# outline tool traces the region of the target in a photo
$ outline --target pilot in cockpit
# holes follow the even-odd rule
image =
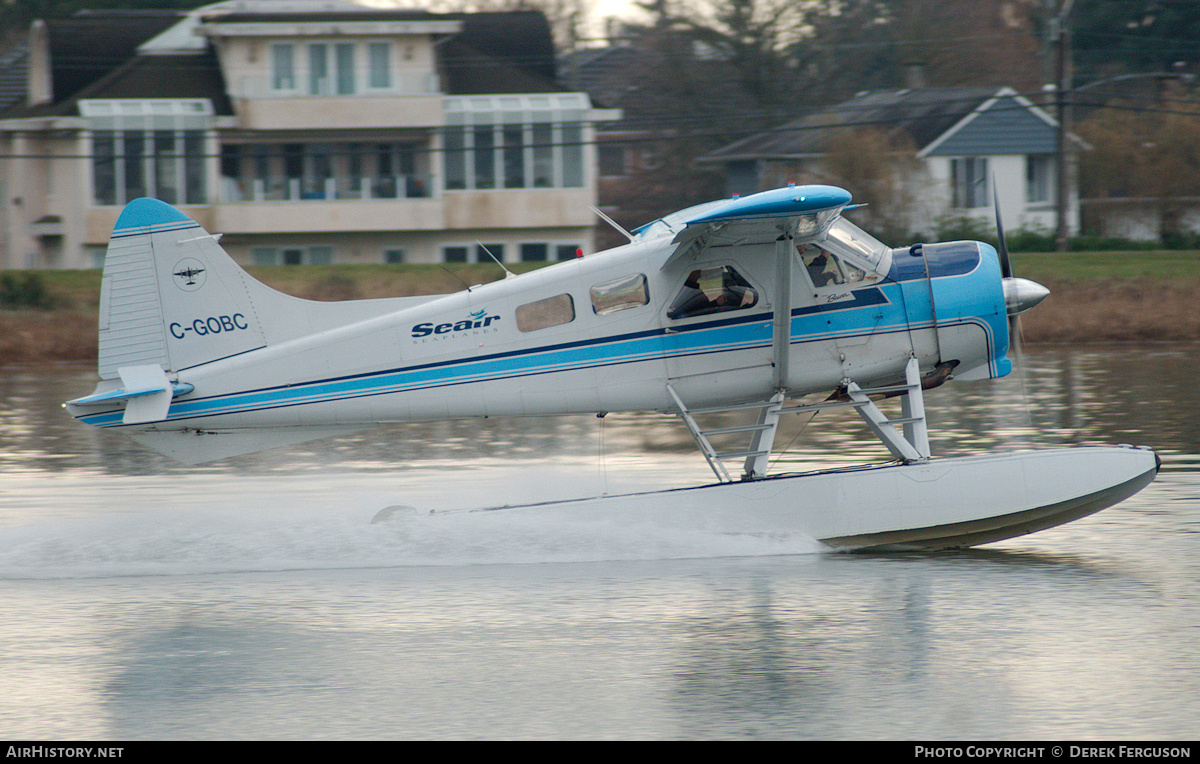
[[[841,279],[835,259],[823,249],[815,245],[807,244],[799,244],[797,249],[801,256],[814,287],[820,287],[835,283],[840,283]]]

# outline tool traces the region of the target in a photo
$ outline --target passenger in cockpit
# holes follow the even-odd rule
[[[668,312],[668,317],[675,319],[749,307],[757,302],[757,296],[753,288],[730,267],[724,266],[720,268],[695,270],[690,273]],[[711,299],[701,284],[709,282],[710,292],[716,286],[715,281],[719,274],[721,280],[719,293]]]

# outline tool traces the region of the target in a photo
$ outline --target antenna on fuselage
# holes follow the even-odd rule
[[[614,220],[599,209],[595,207],[591,207],[592,211],[616,230],[622,234],[631,241],[634,241],[634,236],[617,223]]]
[[[439,268],[440,267],[446,272],[462,283],[463,283],[467,290],[467,291],[471,291],[473,287],[469,284],[456,273],[448,268],[444,265],[439,264]]]
[[[477,240],[477,245],[493,259],[505,272],[505,279],[516,275],[506,267],[501,260],[496,257],[483,243]]]

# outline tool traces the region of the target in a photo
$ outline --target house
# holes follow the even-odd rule
[[[729,194],[746,194],[792,182],[841,184],[869,206],[859,214],[864,223],[899,233],[928,234],[958,218],[970,218],[985,226],[994,226],[993,182],[1007,228],[1051,231],[1057,228],[1057,122],[1011,88],[964,87],[912,89],[863,93],[844,103],[814,113],[771,130],[760,132],[710,153],[702,161],[724,169]],[[1079,203],[1072,170],[1068,219],[1071,232],[1078,231]]]
[[[620,115],[593,108],[587,95],[558,85],[550,29],[541,12],[453,13],[374,9],[341,0],[230,0],[187,12],[97,11],[33,23],[24,56],[12,60],[26,72],[15,95],[12,77],[0,87],[0,268],[87,268],[101,265],[111,230],[124,204],[137,197],[152,196],[178,206],[221,239],[226,250],[242,264],[287,264],[478,261],[492,254],[505,261],[554,260],[592,250],[597,196],[592,124]]]

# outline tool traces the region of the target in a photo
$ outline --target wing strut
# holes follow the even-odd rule
[[[773,329],[773,389],[777,392],[786,390],[790,355],[791,302],[794,250],[792,236],[788,232],[776,239],[776,287]]]

